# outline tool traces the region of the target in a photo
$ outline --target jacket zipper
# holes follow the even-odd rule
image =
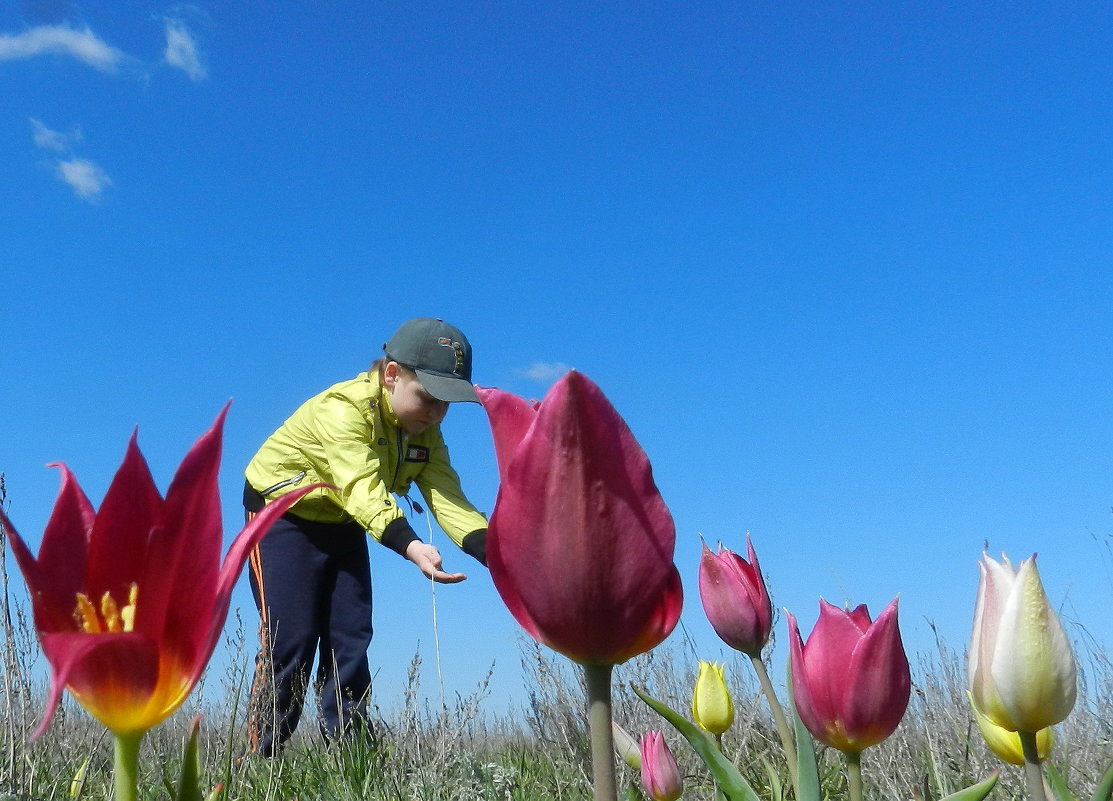
[[[397,481],[400,475],[404,456],[404,439],[403,432],[399,429],[396,433],[396,442],[397,460],[393,478],[389,491],[394,492],[397,485]]]
[[[266,489],[260,491],[260,495],[267,496],[278,490],[299,482],[303,480],[307,475],[306,471],[302,471],[290,478],[279,482]]]

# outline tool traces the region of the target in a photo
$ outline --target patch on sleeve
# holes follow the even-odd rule
[[[405,462],[411,462],[424,463],[429,461],[429,449],[425,447],[412,445],[407,447],[405,458]]]

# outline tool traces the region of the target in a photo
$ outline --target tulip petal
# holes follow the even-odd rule
[[[893,600],[865,633],[854,650],[843,702],[842,715],[846,731],[852,735],[852,741],[858,750],[881,742],[891,735],[901,720],[907,707],[911,689],[910,673],[897,622],[897,600]],[[862,692],[863,687],[870,687],[870,692]]]
[[[992,662],[992,678],[1003,706],[1016,730],[1033,732],[1064,720],[1076,702],[1076,669],[1069,642],[1058,616],[1051,610],[1033,559],[1022,562],[1017,575],[1015,587],[1001,611],[1000,624]]]
[[[146,712],[153,692],[159,683],[159,649],[151,638],[136,633],[91,635],[76,633],[57,634],[43,634],[40,638],[43,651],[52,667],[51,684],[43,719],[32,736],[37,738],[45,731],[51,721],[63,688],[67,687],[89,712],[113,731],[122,732],[142,731],[158,723],[165,715],[155,717]]]
[[[980,577],[975,610],[975,619],[968,656],[968,681],[975,702],[981,710],[1000,725],[1007,725],[1008,715],[1001,705],[990,671],[998,633],[998,625],[1005,600],[1009,595],[1015,582],[1015,572],[1006,557],[1001,564],[984,554],[978,564]]]
[[[812,735],[828,744],[825,738],[826,725],[825,721],[829,719],[830,713],[822,717],[817,711],[817,703],[808,681],[809,671],[804,652],[804,643],[800,634],[796,617],[791,613],[786,613],[789,629],[790,662],[792,693],[798,716]]]
[[[199,678],[220,638],[235,584],[251,551],[265,535],[274,523],[280,517],[303,496],[321,487],[321,484],[313,484],[285,494],[266,504],[262,510],[254,516],[234,540],[222,564],[207,619],[212,621],[207,638],[201,641],[194,670],[194,679]]]
[[[817,715],[825,721],[840,719],[843,712],[844,696],[848,689],[848,678],[851,674],[854,650],[862,637],[858,619],[847,611],[821,600],[819,618],[803,649],[805,670],[801,675],[806,681],[811,699]]]
[[[61,487],[54,508],[44,531],[37,560],[26,550],[15,552],[21,570],[25,571],[32,562],[39,581],[35,586],[39,591],[60,603],[65,602],[68,612],[75,595],[83,586],[87,561],[88,543],[95,515],[91,504],[73,475],[65,465],[51,464],[60,469],[62,477]]]
[[[827,729],[824,720],[816,711],[816,701],[812,696],[811,689],[808,683],[808,668],[804,653],[804,644],[795,615],[788,611],[788,644],[792,686],[792,699],[796,704],[796,711],[801,721],[816,739],[820,739],[820,733]]]
[[[505,480],[510,460],[536,418],[538,405],[511,393],[492,388],[476,387],[476,392],[489,416],[501,482]]]
[[[84,590],[92,597],[99,597],[106,591],[116,598],[126,597],[130,584],[138,582],[148,558],[148,543],[152,530],[160,524],[163,504],[146,462],[138,448],[134,432],[129,441],[123,462],[110,484],[92,525]]]
[[[228,408],[226,404],[213,424],[197,441],[185,456],[172,480],[166,496],[165,527],[151,542],[151,560],[164,559],[170,568],[162,567],[161,574],[164,578],[155,598],[146,599],[142,610],[151,617],[149,624],[154,630],[172,637],[176,631],[193,629],[208,619],[198,616],[208,613],[217,582],[223,539],[218,483],[222,431]],[[182,654],[183,661],[191,662],[194,655]]]
[[[967,696],[970,701],[973,714],[980,730],[990,750],[1007,763],[1017,765],[1025,765],[1025,760],[1022,744],[1018,733],[1003,728],[995,724],[974,706],[972,696],[968,691]],[[1040,760],[1046,759],[1050,754],[1053,744],[1052,728],[1041,729],[1036,735],[1037,754]]]

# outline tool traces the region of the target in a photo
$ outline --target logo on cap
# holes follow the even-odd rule
[[[439,346],[453,348],[455,355],[455,364],[452,372],[457,375],[461,374],[465,364],[465,354],[462,344],[447,337],[439,337],[437,341]]]

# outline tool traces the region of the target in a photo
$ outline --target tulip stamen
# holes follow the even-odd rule
[[[137,583],[131,583],[129,590],[127,604],[121,607],[107,590],[100,599],[99,610],[85,593],[77,593],[77,603],[74,613],[74,618],[80,630],[86,633],[98,633],[109,632],[116,633],[133,631],[134,627],[138,590]]]

